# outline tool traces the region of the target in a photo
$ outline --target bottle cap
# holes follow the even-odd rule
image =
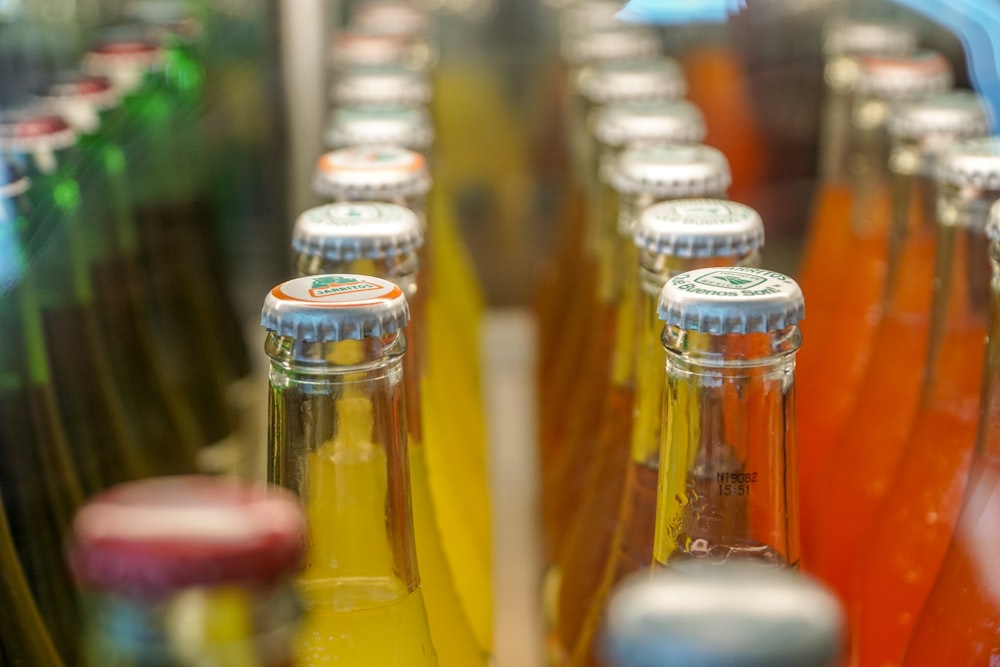
[[[908,56],[886,56],[862,55],[857,58],[858,69],[857,78],[854,83],[854,89],[857,94],[893,101],[918,98],[947,91],[953,84],[953,75],[950,63],[942,54],[933,51],[923,50]]]
[[[888,124],[890,133],[900,139],[916,140],[922,142],[930,140],[939,146],[944,142],[987,135],[989,131],[989,122],[982,98],[973,92],[965,90],[953,90],[920,99],[904,102],[894,109]]]
[[[398,331],[405,327],[409,317],[408,305],[402,289],[389,281],[367,276],[351,274],[322,274],[291,279],[273,288],[266,297],[261,318],[261,326],[280,335],[310,342],[333,342],[377,337]]]
[[[562,46],[562,56],[572,67],[580,67],[596,62],[616,60],[632,60],[649,59],[659,54],[661,49],[660,41],[655,33],[638,27],[620,27],[599,32],[576,35],[565,40]]]
[[[609,181],[618,192],[633,194],[646,194],[659,198],[701,197],[724,192],[730,184],[731,178],[728,162],[719,150],[701,144],[684,146],[678,145],[626,148],[610,168]]]
[[[99,112],[116,107],[120,101],[120,94],[107,78],[73,72],[58,75],[50,86],[39,95],[44,105],[65,118],[77,132],[94,132],[100,127]]]
[[[942,151],[937,162],[936,177],[939,182],[944,184],[981,190],[994,191],[1000,190],[1000,137],[983,137],[964,140],[950,145]]]
[[[655,204],[645,209],[632,231],[635,245],[654,254],[688,258],[730,257],[748,254],[762,247],[764,243],[764,226],[760,215],[752,208],[732,201],[713,199],[682,199]]]
[[[137,88],[148,71],[159,63],[162,57],[162,51],[156,43],[138,38],[112,38],[104,41],[86,52],[81,62],[81,68],[85,73],[107,78],[123,94],[131,92]]]
[[[347,71],[337,77],[330,89],[330,103],[339,106],[377,106],[426,105],[431,101],[432,91],[430,82],[423,74],[401,65],[358,68]]]
[[[768,270],[750,267],[731,267],[727,268],[709,268],[690,271],[671,278],[662,289],[659,302],[659,318],[669,326],[711,334],[744,334],[777,331],[796,324],[804,318],[804,302],[802,293],[796,282],[787,276]]]
[[[688,100],[657,100],[651,101],[612,104],[598,108],[591,114],[591,124],[597,140],[606,145],[616,147],[658,144],[679,144],[698,143],[704,139],[706,132],[705,120],[699,108]]]
[[[668,569],[628,579],[611,595],[601,645],[609,661],[620,667],[659,667],[665,665],[697,665],[701,667],[828,667],[836,662],[844,630],[844,615],[835,597],[816,581],[791,570],[761,571],[760,567],[735,560],[681,573]]]
[[[314,181],[314,191],[320,196],[335,200],[373,200],[377,201],[423,195],[430,189],[431,180],[424,157],[419,153],[395,146],[367,147],[354,146],[325,153],[319,160]]]
[[[296,497],[284,489],[207,476],[183,476],[146,479],[113,487],[87,502],[78,512],[73,522],[69,561],[73,573],[81,586],[106,592],[145,597],[159,597],[189,587],[273,583],[295,574],[301,563],[305,546],[305,519]]]
[[[991,205],[989,213],[989,218],[986,229],[987,236],[993,243],[1000,243],[1000,199]]]
[[[299,216],[295,223],[292,236],[292,247],[297,253],[312,256],[318,256],[331,261],[352,261],[358,259],[378,259],[412,252],[423,244],[422,224],[417,215],[407,208],[391,204],[374,202],[347,202],[324,205],[310,209]]]
[[[419,152],[425,152],[431,147],[434,137],[434,132],[430,115],[424,106],[391,106],[383,107],[362,106],[358,107],[335,107],[329,114],[325,135],[326,146],[332,150],[352,146],[376,146],[395,145]]]
[[[392,34],[384,34],[347,30],[338,33],[333,40],[330,52],[330,62],[335,69],[346,71],[356,67],[373,67],[411,64],[412,41],[408,36]]]
[[[602,105],[617,102],[680,98],[685,94],[686,84],[683,71],[676,59],[665,57],[659,57],[654,59],[634,61],[611,61],[595,63],[582,68],[576,78],[577,92],[595,104]]]
[[[40,151],[51,151],[63,149],[76,145],[77,134],[63,117],[47,113],[25,109],[3,114],[0,118],[0,151],[7,153],[36,153]]]
[[[622,3],[611,0],[591,0],[573,4],[563,10],[560,15],[560,31],[565,35],[589,34],[610,29],[628,28],[632,25],[622,21],[615,16],[622,8]]]
[[[826,57],[842,56],[875,55],[904,55],[914,52],[917,48],[917,36],[915,31],[910,27],[897,23],[866,20],[837,19],[828,23],[824,28],[823,50]]]
[[[432,31],[432,17],[428,12],[407,2],[387,0],[382,0],[377,2],[367,2],[359,4],[354,7],[351,19],[351,25],[356,27],[363,32],[368,32],[415,36],[426,35]]]

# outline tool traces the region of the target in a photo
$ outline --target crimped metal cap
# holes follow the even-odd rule
[[[616,147],[671,143],[676,144],[698,143],[704,139],[706,132],[704,116],[696,105],[686,100],[658,100],[612,104],[596,109],[591,116],[591,123],[596,139],[606,145]]]
[[[942,54],[928,50],[923,50],[908,56],[883,56],[865,55],[857,57],[858,73],[854,86],[855,92],[863,96],[868,96],[893,101],[918,98],[947,91],[953,84],[953,72],[949,62]]]
[[[359,68],[347,71],[337,76],[330,89],[330,103],[340,106],[378,106],[427,105],[432,99],[432,85],[424,74],[402,65],[386,65],[384,66]]]
[[[576,3],[564,9],[560,15],[560,30],[562,34],[567,35],[588,34],[630,25],[616,18],[617,13],[622,9],[622,3],[612,0],[588,0],[590,1]]]
[[[339,32],[334,38],[330,48],[330,64],[336,69],[345,71],[357,67],[372,67],[410,64],[413,44],[409,36],[395,34],[375,33],[347,30]]]
[[[159,63],[162,58],[162,52],[158,45],[152,41],[136,38],[109,38],[87,51],[81,60],[81,68],[84,73],[107,78],[123,94],[130,92],[137,88],[148,71]]]
[[[642,213],[633,230],[633,238],[636,245],[643,249],[656,254],[687,258],[730,257],[744,255],[763,247],[765,232],[761,217],[755,210],[745,205],[725,200],[713,199],[682,199],[656,204],[648,208]]]
[[[652,58],[660,53],[661,45],[657,35],[651,31],[637,27],[622,27],[598,32],[575,35],[564,40],[562,47],[563,58],[572,66],[579,67],[598,62],[616,60],[636,60]]]
[[[355,146],[328,152],[318,160],[313,189],[318,195],[333,200],[382,200],[423,195],[430,189],[431,181],[424,157],[419,153],[395,146],[368,147]]]
[[[593,103],[602,105],[617,102],[663,99],[675,99],[683,97],[687,88],[682,67],[674,58],[658,57],[649,60],[627,61],[616,60],[591,64],[581,69],[576,78],[576,86],[578,93]]]
[[[728,162],[722,153],[716,149],[700,144],[686,146],[676,145],[627,148],[610,169],[610,183],[619,192],[665,198],[698,197],[725,191],[732,181]]]
[[[423,153],[430,148],[434,138],[434,132],[429,112],[423,106],[408,106],[380,107],[362,106],[360,107],[337,107],[330,111],[325,134],[327,148],[336,149],[352,146],[372,146],[395,145]]]
[[[269,331],[308,342],[332,342],[377,337],[395,332],[405,327],[409,317],[408,305],[403,290],[393,283],[382,279],[354,274],[323,274],[292,279],[273,288],[265,298],[260,324]]]
[[[899,139],[920,140],[935,136],[951,141],[982,136],[989,133],[989,122],[982,98],[974,92],[963,90],[955,90],[920,99],[906,102],[896,107],[889,120],[888,127],[891,134]]]
[[[1000,199],[990,207],[988,223],[987,222],[986,233],[989,239],[995,243],[1000,243]]]
[[[896,56],[910,54],[917,49],[917,34],[912,28],[898,23],[865,20],[835,19],[825,26],[823,49],[826,57],[843,56],[874,55]]]
[[[948,146],[939,156],[936,173],[937,180],[943,184],[987,190],[1000,190],[1000,137],[984,137],[965,140]]]
[[[116,107],[120,102],[120,92],[113,87],[109,79],[76,72],[69,72],[58,75],[50,86],[38,95],[42,104],[65,118],[77,132],[94,132],[100,127],[99,112]]]
[[[40,150],[59,150],[75,145],[77,141],[77,134],[63,117],[29,109],[7,112],[0,117],[0,153],[25,153]]]
[[[413,211],[397,205],[375,202],[347,202],[324,205],[310,209],[299,216],[294,226],[292,236],[292,248],[301,255],[316,256],[332,261],[351,261],[359,259],[377,259],[409,253],[423,245],[423,234],[422,223]]]
[[[659,318],[669,326],[711,334],[745,334],[777,331],[796,324],[804,318],[804,300],[801,290],[795,281],[785,275],[764,269],[750,267],[703,268],[681,274],[670,279],[662,289],[659,302]]]
[[[429,12],[410,3],[406,2],[387,0],[382,0],[371,2],[365,2],[355,6],[351,17],[351,24],[364,32],[376,32],[417,36],[426,35],[432,31],[433,23],[432,17]]]

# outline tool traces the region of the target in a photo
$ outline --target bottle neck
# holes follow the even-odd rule
[[[1000,244],[992,243],[989,251],[992,270],[991,293],[992,306],[990,312],[990,322],[985,357],[982,396],[976,452],[978,457],[994,462],[1000,459],[1000,429],[996,428],[1000,418]]]
[[[849,180],[848,160],[852,129],[851,118],[853,103],[853,97],[850,91],[857,76],[857,68],[852,59],[840,56],[834,56],[829,59],[824,68],[824,78],[825,82],[820,120],[819,165],[818,169],[820,180],[828,182],[834,181],[841,182]]]
[[[662,338],[666,351],[665,420],[662,446],[654,556],[659,564],[674,566],[692,560],[715,562],[735,557],[752,559],[768,566],[796,565],[799,557],[794,396],[794,361],[801,337],[795,325],[774,333],[714,335],[666,327]]]
[[[891,112],[890,105],[883,100],[868,97],[854,99],[851,115],[851,127],[848,142],[849,150],[847,160],[848,180],[854,199],[850,212],[850,225],[855,236],[864,237],[887,235],[890,217],[889,175],[888,171],[889,153],[889,143],[886,125]]]
[[[307,342],[269,332],[264,347],[271,360],[269,407],[269,457],[268,480],[296,492],[304,501],[309,523],[310,563],[301,576],[307,598],[323,605],[351,609],[372,601],[373,596],[385,601],[400,598],[420,586],[415,557],[407,448],[403,358],[406,345],[402,331],[381,337],[335,342]]]
[[[911,273],[915,265],[905,266],[904,249],[913,248],[918,251],[932,248],[937,232],[935,207],[936,189],[933,173],[933,159],[914,141],[899,141],[892,149],[889,159],[891,190],[891,213],[886,286],[884,305],[887,312],[910,312],[922,310],[923,301],[917,298],[918,303],[911,303],[921,290],[912,289],[912,281],[917,277]]]

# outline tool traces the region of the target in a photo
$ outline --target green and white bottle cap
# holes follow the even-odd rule
[[[939,183],[954,186],[984,191],[1000,191],[1000,137],[993,136],[965,140],[952,144],[942,151],[937,162],[936,177]]]
[[[614,147],[637,146],[660,144],[685,144],[702,142],[707,132],[703,114],[696,105],[686,100],[656,100],[611,104],[599,108],[591,113],[591,124],[595,137],[603,144]]]
[[[800,288],[794,280],[777,272],[754,267],[701,268],[675,276],[664,285],[660,295],[658,313],[666,325],[709,334],[746,334],[778,331],[794,325],[804,318],[804,299]]]
[[[421,106],[361,106],[357,107],[339,107],[332,109],[329,115],[325,135],[326,146],[332,150],[352,146],[374,146],[395,145],[419,152],[425,152],[431,147],[434,137],[434,132],[430,115],[426,108]]]
[[[424,235],[421,221],[413,211],[398,205],[376,202],[343,202],[311,208],[300,215],[295,223],[292,234],[292,246],[297,254],[318,257],[331,261],[351,261],[359,259],[380,259],[410,253],[423,245]]]
[[[431,181],[425,158],[419,153],[395,146],[367,147],[355,146],[328,152],[319,158],[314,179],[314,192],[320,196],[332,200],[348,200],[385,201],[424,195],[430,189]]]
[[[858,74],[854,84],[854,89],[857,94],[891,101],[909,100],[947,91],[953,86],[953,73],[950,63],[942,54],[928,50],[922,50],[911,55],[895,56],[861,55],[857,58]]]
[[[761,248],[764,243],[765,232],[763,222],[759,214],[748,206],[731,201],[715,199],[682,199],[654,204],[643,211],[633,229],[633,240],[638,247],[654,254],[688,258],[732,257],[745,255]]]
[[[377,106],[428,105],[432,97],[432,86],[424,74],[402,65],[387,65],[385,66],[356,68],[346,71],[338,76],[330,88],[330,103],[339,106]]]
[[[899,23],[869,20],[862,20],[841,18],[833,20],[824,27],[823,50],[826,57],[870,55],[904,55],[914,52],[917,48],[917,34],[911,27]]]
[[[333,342],[378,337],[401,330],[406,326],[409,316],[408,305],[403,290],[394,283],[378,278],[354,274],[323,274],[296,278],[277,285],[266,296],[261,317],[261,326],[278,335],[309,342]]]
[[[657,57],[646,60],[624,61],[616,60],[593,63],[582,68],[576,78],[576,88],[578,93],[594,104],[602,105],[611,103],[632,101],[682,98],[686,91],[686,83],[681,65],[674,59],[667,57]]]
[[[627,194],[644,194],[659,198],[705,197],[725,192],[731,182],[730,168],[725,156],[718,150],[702,144],[679,145],[626,148],[610,168],[609,181],[617,191]]]
[[[617,60],[633,60],[648,59],[661,54],[661,42],[654,32],[638,27],[620,27],[599,32],[576,35],[567,38],[562,44],[562,56],[570,66],[579,67],[598,62]]]

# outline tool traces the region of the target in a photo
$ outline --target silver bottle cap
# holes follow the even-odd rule
[[[121,95],[112,85],[109,79],[75,72],[59,74],[49,87],[39,96],[43,105],[65,118],[77,132],[93,132],[98,130],[101,122],[99,112],[114,108],[120,103]]]
[[[936,178],[940,183],[960,187],[988,191],[1000,191],[1000,137],[983,137],[956,142],[942,151],[937,161]]]
[[[609,181],[617,191],[629,194],[645,194],[659,198],[701,197],[724,192],[730,184],[731,176],[728,162],[722,153],[716,149],[702,144],[684,146],[680,145],[627,148],[610,168]]]
[[[900,139],[922,141],[938,137],[938,142],[983,136],[989,133],[989,122],[983,100],[978,94],[966,90],[954,90],[903,103],[895,108],[889,120],[888,127],[891,134]]]
[[[126,94],[136,89],[148,71],[158,64],[162,58],[162,52],[158,45],[148,39],[130,38],[112,38],[102,42],[85,53],[81,61],[81,68],[84,73],[108,78],[120,93]]]
[[[345,202],[324,205],[307,210],[296,219],[292,234],[292,247],[297,254],[323,258],[329,261],[352,261],[360,259],[380,259],[409,253],[423,245],[423,234],[422,223],[414,212],[404,207],[392,204],[376,202]]]
[[[432,16],[426,11],[411,3],[391,0],[381,0],[376,2],[366,2],[358,4],[354,7],[351,18],[351,24],[364,32],[419,36],[426,35],[432,31],[433,23]]]
[[[339,107],[332,109],[329,115],[325,135],[326,146],[332,150],[352,146],[370,146],[395,145],[419,152],[426,152],[433,142],[434,132],[430,115],[426,108],[421,106],[363,107]]]
[[[898,23],[863,20],[839,19],[828,23],[824,28],[823,47],[825,57],[869,55],[904,55],[914,52],[917,48],[917,34],[912,28]]]
[[[367,200],[382,201],[423,195],[430,189],[431,180],[424,157],[419,153],[395,146],[368,147],[355,146],[328,152],[318,160],[313,186],[316,194],[331,200]]]
[[[27,108],[4,113],[0,121],[0,152],[7,154],[30,153],[43,159],[50,158],[50,152],[71,147],[77,143],[77,134],[69,124],[65,118],[42,111]]]
[[[627,579],[611,596],[601,642],[606,658],[617,667],[658,667],[695,664],[701,667],[829,667],[837,659],[844,631],[844,614],[835,597],[816,581],[790,570],[769,571],[747,563],[732,561],[681,574],[669,569]]]
[[[699,143],[704,139],[706,132],[704,116],[696,105],[686,100],[658,100],[652,101],[612,104],[596,109],[591,116],[591,126],[598,141],[611,147],[637,146],[670,143],[677,144]]]
[[[594,104],[602,105],[620,102],[663,99],[677,99],[683,97],[687,88],[683,70],[675,59],[666,57],[658,57],[649,60],[627,61],[616,60],[591,64],[581,69],[576,78],[576,86],[577,92]]]
[[[989,218],[986,229],[987,236],[993,243],[1000,243],[1000,199],[992,204],[989,213]]]
[[[588,1],[574,3],[561,11],[559,24],[561,34],[567,35],[589,34],[606,30],[631,26],[615,17],[622,8],[622,3],[612,0],[590,0]]]
[[[913,99],[947,91],[953,84],[953,75],[950,63],[942,54],[933,51],[923,50],[907,56],[886,56],[862,55],[857,58],[858,72],[853,88],[857,94],[892,101]]]
[[[763,246],[765,233],[762,219],[755,210],[745,205],[730,201],[715,199],[682,199],[655,204],[645,209],[637,221],[633,230],[634,243],[642,249],[655,254],[686,258],[731,257],[749,254]]]
[[[330,47],[330,65],[338,71],[346,71],[358,67],[373,67],[401,65],[406,66],[414,66],[413,41],[409,36],[403,35],[346,30],[335,35]]]
[[[732,267],[728,268],[705,268],[684,273],[670,279],[661,290],[658,313],[667,326],[675,326],[685,330],[713,334],[743,334],[779,331],[796,324],[804,318],[804,300],[801,290],[795,281],[785,275],[769,270],[751,267]]]
[[[332,342],[377,337],[395,332],[405,327],[409,316],[408,306],[403,290],[392,282],[373,277],[353,274],[323,274],[296,278],[280,284],[272,289],[265,299],[261,317],[261,326],[277,334],[308,342]]]
[[[635,60],[648,59],[658,55],[661,50],[661,44],[656,34],[651,31],[635,27],[622,27],[594,33],[575,35],[564,40],[562,47],[562,56],[570,66],[579,67],[598,62],[617,60]]]
[[[401,65],[351,69],[337,76],[330,89],[330,103],[337,106],[379,106],[426,105],[431,101],[432,93],[431,83],[424,74]]]

